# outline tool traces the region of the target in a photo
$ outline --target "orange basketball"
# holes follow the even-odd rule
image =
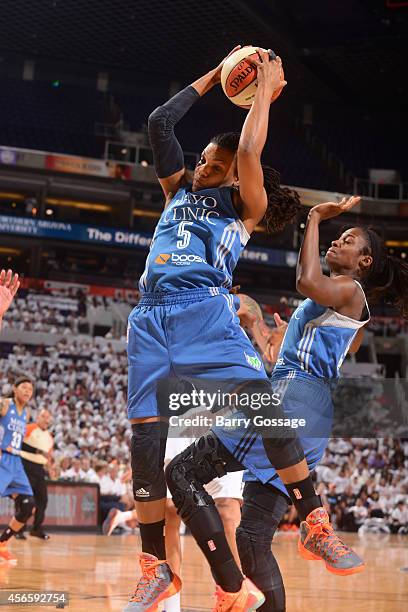
[[[221,84],[225,94],[231,102],[243,108],[249,109],[252,105],[255,96],[257,85],[257,68],[247,60],[258,59],[258,55],[255,47],[251,46],[246,46],[233,53],[224,63],[221,73]],[[271,103],[275,101],[279,96],[282,90],[276,90],[271,99]],[[282,70],[282,80],[284,77],[283,68]]]

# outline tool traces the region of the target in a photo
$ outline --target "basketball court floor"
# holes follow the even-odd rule
[[[28,537],[27,541],[14,541],[10,548],[19,558],[18,566],[11,566],[5,563],[0,564],[0,589],[40,591],[68,591],[70,598],[68,610],[78,612],[112,612],[121,611],[139,575],[137,553],[140,549],[140,538],[135,535],[105,537],[96,535],[63,534],[53,536],[47,543]],[[366,559],[367,566],[365,572],[354,576],[344,577],[333,576],[326,571],[322,563],[304,561],[298,557],[296,548],[297,534],[278,534],[274,549],[285,580],[287,596],[287,612],[402,612],[408,609],[408,536],[369,535],[363,540],[353,534],[347,534],[344,540]],[[214,586],[210,572],[190,535],[183,536],[184,555],[182,607],[188,610],[208,610],[212,608]],[[29,610],[34,608],[13,604],[0,608],[11,612],[15,610]],[[54,605],[35,609],[56,609]]]

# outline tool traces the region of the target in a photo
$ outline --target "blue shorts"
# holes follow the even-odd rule
[[[321,460],[328,443],[331,432],[333,413],[333,407],[331,394],[332,386],[330,381],[307,375],[300,375],[294,378],[282,378],[273,376],[271,381],[273,392],[279,393],[281,404],[285,417],[293,419],[302,419],[306,420],[306,426],[295,429],[303,448],[310,472],[314,469]],[[247,428],[243,427],[239,428],[213,427],[213,431],[227,449],[242,465],[247,470],[243,476],[244,481],[259,481],[265,484],[271,484],[287,495],[286,489],[268,458],[265,451],[261,435],[257,431],[252,425]],[[238,412],[234,417],[239,416]]]
[[[233,296],[224,288],[207,288],[180,290],[163,293],[145,293],[138,304],[129,315],[128,328],[128,419],[158,416],[159,412],[156,396],[157,380],[171,377],[192,377],[214,379],[266,379],[267,375],[260,358],[240,324],[233,303]]]
[[[21,458],[17,456],[4,452],[3,451],[0,460],[0,497],[4,497],[16,494],[28,495],[32,496],[33,492],[27,476],[24,470]]]

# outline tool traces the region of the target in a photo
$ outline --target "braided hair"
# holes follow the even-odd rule
[[[267,196],[267,208],[264,218],[266,229],[269,234],[273,234],[282,231],[286,225],[294,222],[302,208],[299,195],[296,191],[285,187],[281,187],[280,182],[280,173],[271,167],[262,164],[264,179],[264,186]],[[211,139],[211,143],[235,153],[237,152],[240,138],[240,133],[236,132],[229,132],[216,135]]]
[[[367,241],[367,245],[363,250],[363,255],[370,255],[374,261],[366,273],[362,277],[363,284],[369,300],[375,302],[383,298],[385,302],[398,308],[405,319],[408,319],[408,264],[398,258],[388,255],[384,242],[377,232],[370,228],[362,227],[361,229]]]

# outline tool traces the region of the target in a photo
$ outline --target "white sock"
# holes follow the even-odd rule
[[[123,511],[122,513],[121,511],[120,518],[121,522],[127,522],[125,521],[131,520],[135,518],[134,513],[133,511]]]
[[[180,591],[164,601],[164,608],[165,612],[180,612],[181,608],[180,607],[181,603],[180,602]]]

